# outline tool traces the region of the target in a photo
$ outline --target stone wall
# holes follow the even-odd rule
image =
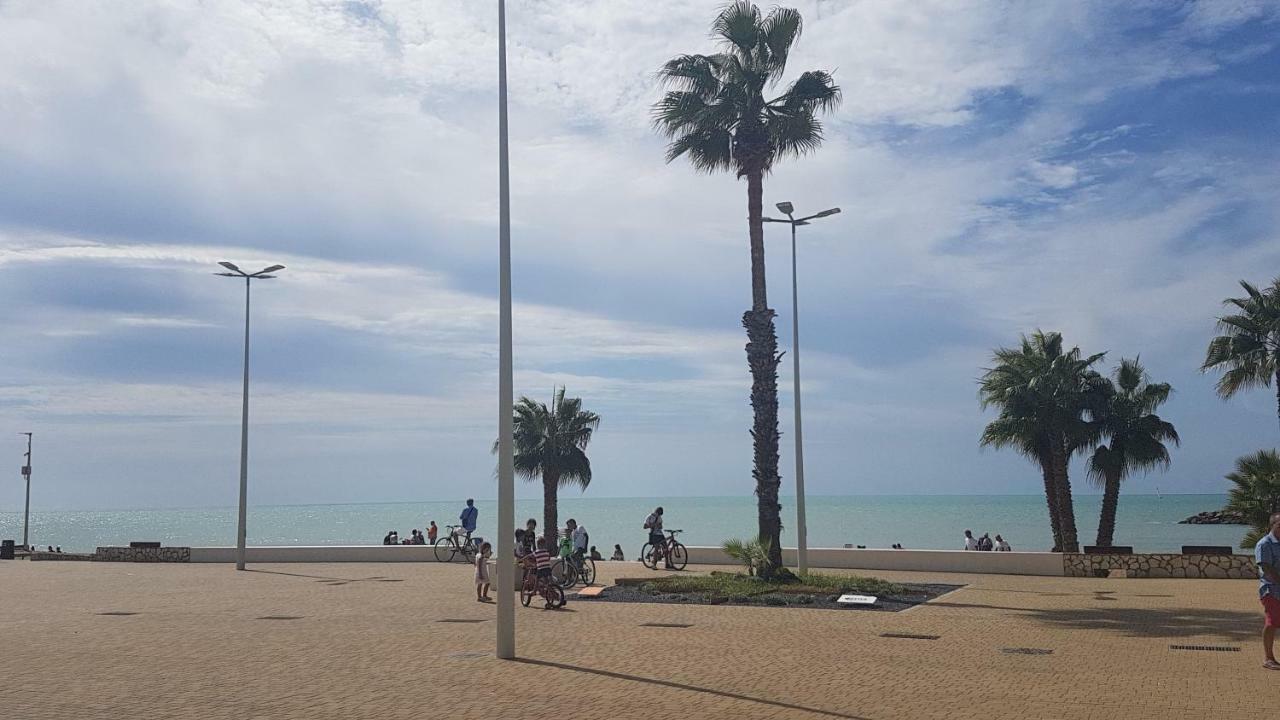
[[[95,555],[89,554],[40,551],[35,551],[28,554],[27,558],[32,561],[91,561],[95,559]]]
[[[1063,554],[1064,575],[1070,577],[1095,577],[1104,576],[1111,570],[1126,570],[1129,577],[1142,578],[1192,578],[1257,579],[1257,573],[1252,556],[1237,554],[1227,555],[1139,554],[1124,555],[1118,554]]]
[[[138,548],[124,547],[97,547],[95,555],[95,561],[116,562],[191,562],[191,547]]]

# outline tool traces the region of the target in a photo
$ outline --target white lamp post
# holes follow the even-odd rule
[[[239,498],[236,561],[236,570],[245,570],[246,521],[247,509],[247,460],[249,393],[249,339],[250,293],[251,281],[255,279],[271,279],[275,277],[271,273],[284,269],[284,265],[273,265],[255,273],[246,273],[234,264],[226,261],[222,261],[218,263],[231,272],[216,273],[216,275],[244,279],[246,288],[245,305],[245,321],[241,445]]]
[[[500,260],[500,324],[498,470],[498,516],[496,553],[497,587],[496,632],[496,658],[515,659],[515,625],[514,502],[513,412],[512,310],[510,252],[510,215],[505,10],[505,0],[498,0],[498,41],[500,228],[499,248]]]
[[[796,479],[797,539],[797,564],[799,573],[804,574],[808,572],[807,551],[807,533],[804,482],[799,343],[798,303],[796,249],[796,227],[806,225],[812,220],[840,213],[840,208],[829,209],[813,215],[797,219],[793,216],[794,208],[791,202],[781,202],[776,205],[777,209],[788,216],[786,220],[764,217],[764,222],[788,223],[791,227],[791,243],[793,306],[793,388]]]

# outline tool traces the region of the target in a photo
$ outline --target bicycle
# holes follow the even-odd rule
[[[473,563],[476,555],[477,549],[473,541],[465,539],[460,542],[458,532],[462,526],[447,525],[445,534],[437,539],[434,545],[434,554],[437,562],[451,562],[460,554],[467,563]]]
[[[593,585],[596,578],[596,566],[594,560],[584,555],[575,555],[560,557],[552,564],[552,579],[562,588],[568,589],[580,582],[585,586]]]
[[[650,543],[645,543],[641,552],[641,559],[644,566],[649,569],[657,569],[659,559],[665,559],[666,563],[671,569],[682,570],[686,567],[688,560],[688,555],[686,547],[677,541],[675,536],[683,531],[678,529],[664,531],[670,536],[663,541],[662,547],[655,547]]]
[[[566,597],[561,587],[553,579],[545,580],[538,578],[536,571],[525,570],[520,592],[522,606],[529,607],[534,596],[539,595],[545,599],[548,608],[557,609],[566,605]]]

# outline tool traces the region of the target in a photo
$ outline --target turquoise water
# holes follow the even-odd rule
[[[957,549],[965,529],[1002,535],[1018,550],[1047,550],[1052,545],[1044,498],[1028,495],[991,496],[809,496],[807,505],[810,547],[840,547],[847,543],[880,548],[899,542],[908,548]],[[658,504],[664,505],[667,528],[684,528],[682,540],[691,545],[717,545],[728,537],[745,537],[754,534],[755,508],[752,497],[668,498],[588,498],[569,496],[560,501],[560,523],[573,516],[588,528],[592,541],[607,557],[614,543],[620,543],[629,559],[645,540],[644,517]],[[458,502],[412,502],[408,503],[250,507],[248,537],[250,545],[378,544],[390,528],[405,536],[434,519],[440,527],[455,522],[462,505]],[[90,551],[97,546],[151,539],[174,545],[233,545],[235,536],[235,508],[34,512],[32,516],[31,542],[38,545],[59,545],[67,551]],[[1138,552],[1178,551],[1183,544],[1237,545],[1244,533],[1244,527],[1179,525],[1178,521],[1201,511],[1220,509],[1227,498],[1223,495],[1121,496],[1115,543],[1133,545]],[[1076,496],[1076,516],[1082,542],[1092,545],[1101,497]],[[0,538],[21,540],[22,513],[0,513]],[[495,502],[481,499],[478,535],[493,537]],[[784,496],[784,545],[794,545],[794,502]],[[517,521],[542,516],[540,500],[517,501]]]

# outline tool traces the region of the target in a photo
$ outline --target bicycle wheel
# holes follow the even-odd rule
[[[558,608],[563,607],[566,603],[566,597],[564,591],[558,586],[554,584],[547,584],[544,590],[543,595],[549,605],[553,608]]]
[[[594,584],[596,577],[596,568],[595,561],[589,558],[584,558],[582,565],[579,571],[581,581],[586,586],[590,586]]]
[[[535,585],[528,580],[522,582],[520,593],[520,599],[523,606],[528,608],[535,593]]]
[[[475,560],[477,549],[472,543],[466,543],[460,547],[459,552],[467,563],[473,565],[475,564]]]
[[[643,566],[651,570],[656,569],[657,563],[656,558],[653,557],[654,551],[654,547],[649,543],[645,543],[642,549],[640,558]]]
[[[566,588],[571,587],[576,579],[573,567],[562,558],[555,560],[551,568],[551,578],[553,583],[559,587]]]
[[[688,555],[685,546],[673,540],[670,549],[670,557],[671,567],[676,570],[682,570],[686,567],[688,560]]]
[[[442,537],[437,539],[434,545],[434,553],[437,562],[452,562],[457,551],[456,546],[452,543],[448,537]]]

